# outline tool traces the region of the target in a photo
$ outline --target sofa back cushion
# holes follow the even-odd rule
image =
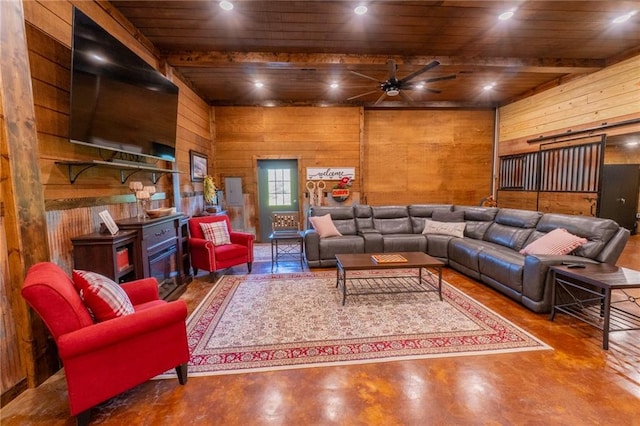
[[[409,234],[414,233],[409,215],[407,206],[372,206],[374,228],[378,230],[382,234]]]
[[[358,231],[369,229],[373,229],[373,215],[371,207],[368,205],[354,205],[353,208],[356,224]]]
[[[482,240],[489,227],[493,222],[498,211],[498,208],[490,207],[468,206],[454,206],[454,211],[463,211],[466,224],[465,231],[465,236],[473,239]]]
[[[327,214],[330,214],[333,223],[339,232],[343,235],[357,235],[357,230],[354,215],[353,208],[349,206],[311,206],[309,212],[309,216],[323,216]]]
[[[434,211],[449,212],[453,210],[453,205],[449,204],[416,204],[407,206],[411,221],[413,233],[421,233],[425,226],[425,219],[432,218]]]
[[[541,212],[513,209],[500,209],[497,214],[493,224],[489,227],[484,235],[483,239],[512,249],[518,251],[524,247],[538,222],[542,216]]]
[[[614,220],[583,216],[552,213],[545,213],[536,226],[536,231],[530,238],[530,242],[534,241],[543,235],[557,228],[564,228],[570,233],[587,239],[586,243],[574,250],[573,255],[595,259],[619,229],[619,226]]]

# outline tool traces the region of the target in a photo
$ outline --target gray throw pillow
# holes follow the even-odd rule
[[[462,210],[454,211],[450,211],[442,209],[437,209],[433,211],[432,220],[442,222],[464,222],[464,211]]]

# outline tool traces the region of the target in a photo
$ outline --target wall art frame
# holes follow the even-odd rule
[[[190,150],[190,174],[192,182],[203,182],[204,178],[208,173],[208,157],[204,154],[200,153],[196,151]]]

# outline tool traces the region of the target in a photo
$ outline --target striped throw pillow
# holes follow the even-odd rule
[[[568,254],[588,241],[584,238],[579,237],[570,233],[566,229],[558,228],[551,231],[545,235],[529,244],[520,251],[521,254],[538,255],[563,255]]]
[[[78,270],[73,270],[73,282],[81,297],[95,320],[99,322],[134,313],[134,308],[126,292],[116,283],[107,277],[93,272]]]
[[[230,237],[227,227],[226,221],[218,221],[220,222],[202,223],[200,225],[204,235],[205,239],[212,242],[216,246],[231,244]]]

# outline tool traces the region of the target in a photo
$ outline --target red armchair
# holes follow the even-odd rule
[[[65,371],[71,415],[76,416],[77,424],[88,424],[91,407],[174,367],[181,385],[187,382],[187,363],[189,359],[185,321],[187,314],[186,302],[179,300],[168,303],[159,299],[156,278],[149,278],[122,284],[135,309],[134,313],[95,324],[72,281],[63,270],[53,263],[43,262],[29,268],[22,290],[22,295],[43,320],[54,338]]]
[[[248,271],[250,274],[252,268],[253,256],[253,248],[255,236],[249,233],[232,231],[228,216],[224,215],[210,216],[194,217],[189,219],[188,223],[190,235],[189,242],[189,247],[191,258],[191,262],[195,276],[199,268],[211,272],[237,265],[247,263]],[[203,231],[200,225],[202,223],[222,222],[226,222],[231,244],[227,244],[215,246],[212,242],[205,239]]]

